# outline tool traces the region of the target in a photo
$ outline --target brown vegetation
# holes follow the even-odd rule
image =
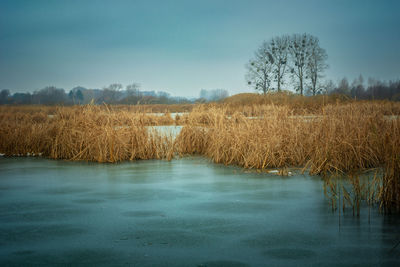
[[[241,93],[224,99],[222,103],[225,105],[230,114],[240,111],[246,116],[260,116],[260,114],[268,114],[259,108],[261,107],[282,106],[288,107],[292,111],[294,115],[317,114],[321,114],[327,105],[340,105],[354,103],[371,103],[371,101],[357,101],[349,97],[349,96],[337,94],[329,95],[303,96],[292,93],[288,91],[284,91],[282,92],[273,92],[263,95],[252,93]],[[395,114],[400,115],[400,106],[398,102],[384,101],[372,101],[377,104],[384,106],[385,115]]]
[[[143,113],[129,113],[125,111],[112,111],[107,107],[89,106],[70,108],[59,108],[50,116],[40,110],[32,114],[20,112],[2,112],[0,126],[0,152],[9,155],[41,155],[55,159],[82,160],[102,162],[117,162],[125,160],[173,158],[173,137],[161,135],[155,131],[148,131],[145,125],[172,124],[173,120],[169,115],[163,116],[147,115]]]
[[[399,116],[400,104],[391,102],[372,102],[334,101],[331,105],[323,99],[323,103],[303,104],[298,108],[293,104],[240,104],[227,103],[200,105],[194,107],[191,113],[178,116],[175,120],[167,113],[163,116],[157,116],[136,111],[130,111],[129,107],[99,106],[88,105],[84,106],[51,108],[41,107],[1,107],[0,112],[0,153],[11,155],[41,154],[47,157],[57,159],[80,160],[103,162],[117,162],[125,160],[148,159],[171,159],[175,153],[182,155],[200,154],[208,157],[217,163],[240,166],[251,169],[261,169],[298,167],[313,174],[319,174],[324,176],[349,174],[353,177],[358,177],[356,173],[373,168],[380,168],[383,173],[364,186],[355,178],[350,180],[355,192],[369,190],[368,193],[354,194],[353,208],[362,197],[370,202],[379,202],[383,211],[400,211],[400,121]],[[145,127],[151,125],[171,125],[180,124],[185,126],[176,139]],[[342,204],[350,201],[343,189],[337,191],[337,184],[328,184],[332,196],[337,200],[337,194],[342,197]],[[334,179],[327,179],[332,183]]]
[[[363,187],[369,189],[373,187],[376,194],[376,200],[380,202],[381,208],[388,212],[400,209],[400,119],[391,112],[399,109],[399,104],[379,102],[358,102],[354,103],[327,105],[323,107],[320,114],[313,116],[295,116],[296,112],[287,106],[276,106],[272,105],[251,107],[259,110],[261,117],[250,119],[246,118],[242,113],[235,113],[230,117],[226,107],[210,109],[207,111],[200,109],[192,111],[185,121],[188,124],[177,138],[177,150],[182,154],[192,154],[196,153],[205,155],[217,163],[232,164],[252,169],[284,168],[289,167],[300,167],[312,174],[329,175],[356,174],[372,168],[383,168],[383,174],[378,182],[374,180],[374,186]],[[353,178],[353,188],[358,188]]]

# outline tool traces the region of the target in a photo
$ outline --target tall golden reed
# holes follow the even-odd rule
[[[287,106],[260,106],[258,112],[256,107],[252,107],[260,117],[250,119],[237,112],[230,116],[226,106],[205,111],[200,109],[195,109],[185,118],[186,125],[176,140],[176,148],[180,154],[201,154],[207,156],[217,163],[232,164],[252,169],[299,167],[306,169],[312,174],[330,175],[353,174],[372,168],[383,168],[384,174],[375,187],[381,207],[388,212],[392,210],[400,211],[400,160],[400,119],[392,114],[393,107],[392,103],[357,102],[355,103],[325,105],[320,114],[309,116],[300,116]],[[357,187],[356,180],[352,180],[352,184]]]
[[[175,120],[167,113],[163,116],[147,114],[136,109],[130,110],[129,106],[96,106],[92,105],[69,107],[0,107],[0,153],[11,155],[41,154],[53,159],[82,160],[102,162],[117,162],[125,160],[150,159],[170,159],[177,153],[181,155],[196,154],[207,156],[217,163],[241,166],[245,168],[256,169],[299,167],[313,174],[330,175],[354,174],[372,168],[381,168],[384,174],[376,178],[373,184],[364,187],[372,190],[367,199],[376,199],[385,212],[400,211],[400,115],[400,104],[392,102],[361,102],[347,101],[343,102],[321,99],[316,104],[304,98],[295,99],[295,103],[300,103],[298,108],[285,97],[278,102],[254,104],[248,103],[223,103],[192,106],[192,112],[179,116]],[[151,125],[172,125],[179,124],[185,125],[176,139],[145,127]],[[338,190],[343,198],[347,194],[342,190]],[[354,189],[358,183],[353,180]]]
[[[58,108],[51,116],[25,113],[2,113],[0,124],[0,152],[9,155],[17,155],[38,154],[55,159],[82,160],[102,162],[117,162],[125,160],[173,158],[173,137],[161,135],[156,131],[150,131],[144,126],[149,125],[156,125],[160,122],[165,123],[173,123],[172,118],[163,116],[149,116],[139,113],[131,113],[124,111],[115,111],[96,106],[89,105],[84,107],[66,108]]]

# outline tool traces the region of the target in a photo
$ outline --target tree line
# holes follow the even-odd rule
[[[223,89],[201,90],[199,98],[193,98],[189,99],[184,97],[172,96],[168,93],[163,91],[145,91],[140,89],[140,85],[136,83],[129,84],[125,87],[119,83],[114,83],[102,89],[89,89],[79,86],[72,89],[67,93],[63,88],[58,88],[54,86],[48,86],[32,93],[28,92],[11,94],[10,90],[4,89],[0,91],[0,104],[30,104],[57,105],[61,104],[65,105],[86,104],[90,103],[99,104],[107,103],[108,104],[128,104],[132,105],[143,104],[175,104],[198,103],[217,101],[229,96],[228,91]]]
[[[400,80],[390,81],[382,81],[375,79],[369,78],[366,83],[362,75],[361,75],[350,83],[347,78],[343,78],[336,84],[330,80],[326,82],[323,86],[323,93],[328,94],[335,94],[346,95],[353,98],[363,100],[385,100],[400,101]]]

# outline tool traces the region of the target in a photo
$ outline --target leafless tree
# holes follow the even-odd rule
[[[0,96],[0,104],[6,104],[8,102],[11,95],[9,90],[7,89],[3,89],[2,91],[1,89]]]
[[[201,89],[200,94],[200,102],[201,100],[210,101],[218,101],[228,97],[229,96],[229,92],[227,90],[223,89],[213,89],[211,90]]]
[[[289,51],[291,58],[291,72],[293,77],[298,80],[298,84],[296,89],[302,96],[303,94],[307,68],[307,64],[309,60],[310,54],[310,43],[314,42],[314,37],[311,35],[305,33],[303,34],[295,34],[291,36],[290,41],[289,47]]]
[[[269,43],[264,41],[260,47],[256,51],[253,59],[249,61],[250,62],[246,65],[247,71],[246,76],[247,84],[253,86],[257,90],[261,90],[265,94],[270,90],[273,77],[273,71],[274,61],[273,57],[269,51]]]
[[[133,83],[126,86],[126,91],[128,96],[137,96],[137,98],[140,94],[140,84],[137,83]]]
[[[115,83],[111,84],[107,87],[104,88],[102,92],[102,96],[99,100],[102,102],[109,103],[115,103],[118,99],[121,94],[121,89],[123,88],[122,84],[118,83]]]
[[[107,89],[114,91],[118,91],[122,90],[123,87],[122,84],[118,83],[112,83],[114,84],[110,84]]]
[[[344,78],[340,80],[338,86],[336,90],[336,93],[345,95],[349,95],[350,93],[350,88],[348,80],[345,76]]]
[[[284,77],[287,72],[288,55],[289,41],[289,36],[283,35],[284,36],[279,36],[272,38],[269,44],[269,51],[272,56],[273,60],[273,70],[274,76],[277,86],[277,91],[281,91],[281,86],[284,81]]]
[[[360,99],[364,98],[365,91],[364,84],[364,79],[362,75],[360,74],[358,78],[354,79],[351,85],[351,95],[352,97],[357,99],[358,98]]]
[[[326,61],[328,56],[325,50],[319,46],[319,42],[318,38],[309,35],[308,42],[308,52],[309,50],[307,61],[306,78],[310,79],[311,89],[312,95],[315,95],[320,92],[322,88],[317,88],[319,79],[323,77],[324,70],[328,68]]]
[[[334,92],[336,88],[336,85],[332,80],[329,80],[325,81],[322,85],[322,94],[330,94]]]
[[[48,86],[38,91],[35,91],[32,96],[33,103],[36,104],[52,105],[64,103],[67,99],[67,96],[63,88],[57,88],[54,86]]]

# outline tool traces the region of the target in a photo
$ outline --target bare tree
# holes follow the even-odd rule
[[[322,86],[322,94],[330,94],[334,92],[336,88],[336,84],[331,80],[328,80],[327,82],[326,80]]]
[[[301,95],[303,95],[305,79],[306,78],[307,64],[309,60],[310,54],[310,45],[314,40],[316,38],[311,35],[305,33],[303,34],[295,34],[290,38],[289,51],[291,57],[291,61],[292,65],[291,68],[291,72],[293,77],[298,80],[298,84],[296,90],[300,92]]]
[[[52,105],[57,104],[65,103],[67,99],[67,96],[63,88],[57,88],[54,86],[48,86],[38,91],[35,91],[32,96],[33,103],[36,104]]]
[[[118,91],[122,90],[123,87],[122,84],[118,83],[112,83],[114,84],[110,84],[108,87],[108,89],[114,91]]]
[[[115,103],[121,95],[121,89],[123,88],[122,84],[118,83],[115,83],[111,84],[107,87],[103,88],[102,95],[99,99],[101,102],[110,103]]]
[[[7,89],[3,89],[2,91],[1,89],[0,96],[0,104],[7,104],[7,102],[8,102],[11,95],[9,90]]]
[[[211,90],[201,89],[200,94],[200,101],[218,101],[228,97],[229,96],[229,92],[227,90],[223,89],[213,89]]]
[[[128,96],[135,96],[139,97],[140,93],[140,84],[136,83],[133,83],[126,86],[126,91]]]
[[[317,88],[319,78],[322,78],[324,70],[328,68],[326,61],[328,56],[325,50],[319,46],[319,41],[317,37],[310,36],[308,43],[308,48],[309,52],[307,60],[307,68],[306,72],[307,76],[305,77],[310,80],[312,95],[315,95],[321,91],[321,88]]]
[[[288,55],[289,41],[289,36],[285,35],[281,36],[280,36],[272,38],[269,47],[269,51],[271,54],[273,58],[273,71],[275,80],[277,84],[277,91],[281,91],[281,85],[283,84],[284,80],[284,75],[286,74],[287,70]]]
[[[365,94],[364,81],[364,79],[362,75],[360,74],[358,78],[354,79],[351,85],[351,96],[354,98],[363,99]]]
[[[350,88],[348,80],[345,76],[341,81],[340,79],[338,86],[336,90],[336,93],[345,95],[349,95],[350,93]]]
[[[273,77],[272,68],[273,70],[274,59],[269,50],[269,43],[264,41],[255,53],[254,57],[246,66],[247,69],[246,78],[248,85],[252,85],[256,90],[261,90],[265,94],[270,90]]]

